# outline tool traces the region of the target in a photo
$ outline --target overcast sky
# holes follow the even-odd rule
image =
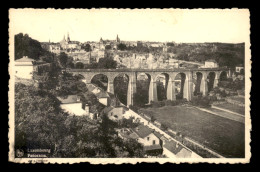
[[[47,42],[50,38],[51,42],[60,42],[65,35],[69,32],[71,40],[83,42],[90,41],[99,41],[100,37],[104,39],[115,39],[118,33],[121,40],[132,41],[142,40],[147,41],[153,41],[198,42],[219,42],[238,43],[248,41],[249,35],[249,14],[248,10],[180,10],[173,9],[163,10],[104,10],[106,9],[98,10],[53,10],[13,9],[10,12],[10,27],[13,28],[13,34],[22,33],[27,33],[31,37],[41,42]]]

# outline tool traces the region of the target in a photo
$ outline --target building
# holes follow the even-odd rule
[[[60,107],[65,111],[71,115],[81,116],[85,115],[89,115],[89,106],[87,105],[85,105],[85,109],[82,109],[82,102],[80,101],[80,97],[76,95],[68,95],[68,96],[64,98],[65,97],[57,97],[58,99],[61,103]]]
[[[106,114],[110,120],[117,121],[119,121],[123,119],[124,118],[123,116],[128,109],[128,108],[124,106],[121,106],[113,107],[110,106],[103,109],[104,114]]]
[[[171,66],[175,68],[179,68],[180,64],[177,60],[173,59],[169,59],[168,62],[169,66]]]
[[[67,39],[65,38],[65,34],[63,40],[60,41],[60,44],[61,48],[65,50],[70,49],[81,49],[81,46],[78,44],[81,44],[77,41],[72,41],[71,42],[70,37],[68,32]]]
[[[118,134],[119,137],[125,140],[129,139],[133,139],[137,141],[139,137],[137,134],[130,129],[128,128],[124,128],[117,130]]]
[[[29,56],[24,56],[23,58],[15,60],[15,76],[19,78],[26,79],[31,79],[33,78],[33,74],[35,66],[35,64],[34,66],[35,60],[33,59],[27,57]]]
[[[51,53],[59,54],[61,52],[61,48],[60,44],[50,44],[49,47],[48,51],[53,52]]]
[[[133,129],[132,130],[140,137],[136,140],[144,146],[144,149],[147,154],[152,155],[157,155],[162,153],[161,140],[154,134],[152,130],[142,124],[140,124],[140,125]]]
[[[237,74],[238,73],[244,73],[244,67],[241,63],[240,65],[236,66],[235,70]]]
[[[97,93],[96,96],[99,102],[104,105],[106,106],[110,105],[110,98],[109,100],[110,96],[108,95],[109,94],[104,91],[101,91]]]
[[[217,62],[215,60],[211,59],[212,60],[206,60],[205,63],[204,68],[218,68],[219,67]]]
[[[163,148],[163,155],[165,155],[170,158],[191,158],[193,156],[191,151],[189,150],[188,150],[180,144],[172,140],[170,141],[165,141],[164,145],[163,146],[164,150]]]

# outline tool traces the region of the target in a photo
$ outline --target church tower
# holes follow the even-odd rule
[[[120,40],[118,36],[118,35],[117,33],[116,42],[119,43],[120,41]]]
[[[70,42],[70,37],[68,32],[67,37],[67,42]]]

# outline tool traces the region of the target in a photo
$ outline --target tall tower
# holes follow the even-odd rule
[[[65,33],[64,36],[63,41],[66,42]]]
[[[117,33],[116,42],[120,42],[120,40],[118,36],[118,35]]]
[[[67,38],[67,42],[70,42],[70,38],[69,33],[68,31]]]

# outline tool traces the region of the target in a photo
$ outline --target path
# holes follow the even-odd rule
[[[245,123],[245,120],[243,116],[235,115],[235,114],[220,110],[221,109],[209,108],[202,108],[194,106],[191,106],[205,112],[218,116],[229,119],[235,121],[242,123]]]

